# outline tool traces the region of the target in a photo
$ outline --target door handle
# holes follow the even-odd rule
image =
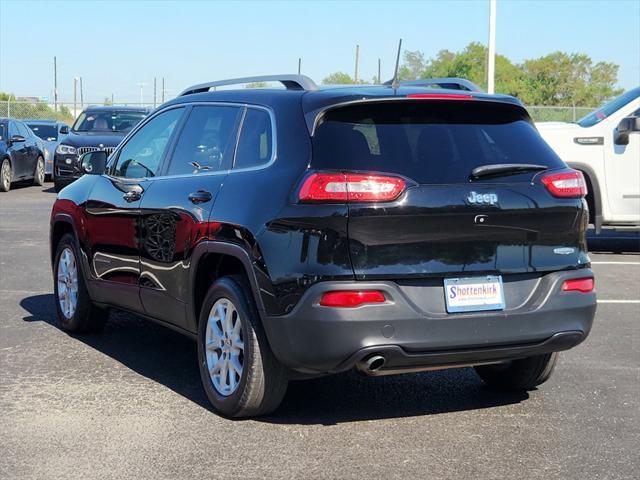
[[[204,190],[199,190],[196,192],[190,193],[188,197],[190,201],[194,204],[197,204],[209,202],[212,198],[212,193]]]
[[[125,193],[124,192],[123,199],[129,203],[132,202],[140,200],[141,196],[141,192],[135,190],[130,190]]]

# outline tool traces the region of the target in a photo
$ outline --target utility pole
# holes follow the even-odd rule
[[[495,93],[495,67],[496,45],[496,34],[495,30],[496,26],[496,0],[490,0],[489,30],[488,60],[488,71],[487,90],[489,94]]]
[[[78,77],[74,77],[73,80],[73,110],[74,120],[77,116],[77,87]]]
[[[54,111],[57,112],[58,110],[58,98],[57,79],[57,58],[58,57],[54,56]]]
[[[79,78],[80,90],[80,97],[81,109],[84,109],[83,92],[83,83],[81,75]]]
[[[111,97],[111,105],[114,105],[114,95],[112,92]]]
[[[298,61],[298,73],[300,76],[301,72],[301,58],[299,58]]]
[[[165,80],[163,76],[162,78],[162,86],[161,95],[162,103],[166,102],[165,101]]]
[[[381,60],[379,57],[378,62],[378,72],[377,83],[379,84],[383,83],[381,81]]]
[[[140,87],[140,106],[142,106],[144,102],[143,99],[143,88],[146,84],[141,82],[141,83],[136,84]]]
[[[355,64],[355,72],[354,79],[355,83],[358,83],[359,67],[359,45],[356,45]]]
[[[156,77],[154,77],[154,85],[153,102],[154,108],[156,108],[157,97],[156,94]]]

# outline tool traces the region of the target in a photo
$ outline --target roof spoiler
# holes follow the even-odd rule
[[[196,85],[190,87],[181,92],[178,96],[182,96],[197,93],[207,92],[212,88],[223,86],[260,82],[279,82],[284,85],[287,90],[310,91],[317,90],[318,88],[314,81],[310,78],[304,75],[288,74],[273,75],[246,77],[214,81]]]
[[[481,88],[472,82],[466,79],[451,77],[444,78],[436,78],[405,81],[398,82],[400,86],[413,87],[430,87],[434,86],[447,89],[468,91],[475,92],[484,92]],[[387,86],[392,86],[392,80],[387,81],[383,84]]]

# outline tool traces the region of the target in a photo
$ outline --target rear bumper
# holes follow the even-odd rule
[[[516,304],[507,299],[505,311],[446,314],[444,307],[444,295],[441,279],[423,286],[408,287],[392,282],[322,282],[311,287],[290,314],[265,318],[265,330],[276,357],[287,366],[297,371],[310,374],[332,373],[349,370],[372,355],[382,355],[387,360],[382,370],[396,370],[438,367],[495,362],[569,349],[583,341],[589,333],[595,315],[597,299],[595,293],[561,292],[561,285],[566,279],[594,276],[590,268],[549,273],[532,280],[514,281],[504,290],[507,298],[511,289],[517,299]],[[356,308],[331,308],[320,306],[318,302],[324,291],[347,289],[375,289],[383,291],[388,300],[385,304],[367,305]]]

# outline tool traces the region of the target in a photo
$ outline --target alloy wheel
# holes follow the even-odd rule
[[[224,396],[228,396],[234,393],[238,387],[242,377],[244,358],[244,349],[242,325],[238,311],[232,302],[226,298],[221,298],[215,302],[208,316],[205,341],[206,362],[212,384],[218,393]]]
[[[72,319],[76,311],[78,298],[78,283],[77,266],[75,256],[71,248],[67,247],[62,251],[58,261],[57,280],[58,289],[57,294],[60,308],[66,319]]]
[[[8,161],[6,161],[2,163],[2,170],[0,173],[0,179],[5,190],[9,189],[11,178],[11,167]]]
[[[42,158],[38,158],[37,162],[36,173],[37,178],[39,182],[40,183],[44,183],[45,177],[45,170],[44,161]]]

